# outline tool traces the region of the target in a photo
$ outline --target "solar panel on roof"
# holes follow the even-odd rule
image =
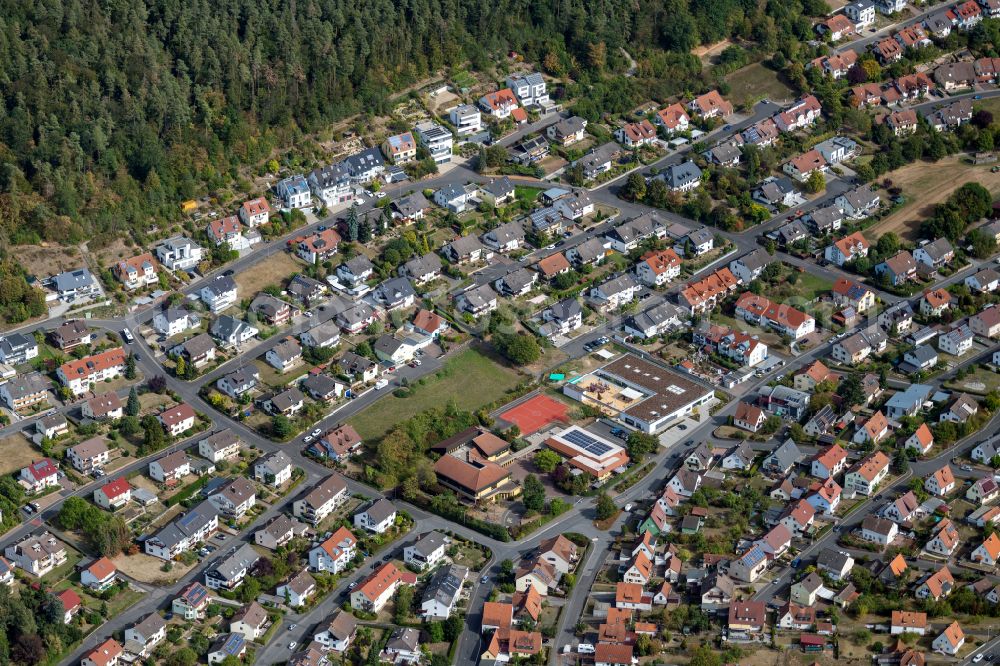
[[[561,435],[565,440],[579,447],[584,451],[600,458],[611,450],[610,446],[598,440],[586,432],[575,430]]]
[[[595,441],[593,438],[583,431],[575,430],[567,433],[563,433],[562,437],[566,440],[582,448],[586,448],[590,444]]]

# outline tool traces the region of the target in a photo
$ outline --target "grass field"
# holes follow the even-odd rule
[[[727,98],[737,107],[743,105],[747,100],[754,99],[768,98],[776,101],[794,98],[794,91],[779,79],[778,74],[759,63],[755,63],[731,73],[725,77],[726,82],[730,85],[731,91]]]
[[[989,392],[1000,388],[1000,374],[986,369],[978,368],[970,375],[960,380],[951,379],[945,385],[946,388],[984,395]]]
[[[434,375],[430,375],[423,386],[416,386],[413,394],[405,398],[398,398],[390,394],[349,420],[363,439],[367,440],[380,437],[394,425],[432,407],[443,407],[452,399],[460,410],[474,410],[503,396],[506,391],[518,383],[519,377],[514,371],[498,364],[474,349],[468,349],[448,360],[443,369]]]
[[[956,189],[967,182],[977,182],[994,194],[1000,191],[1000,173],[990,173],[990,165],[972,165],[958,156],[952,156],[935,163],[917,162],[885,175],[901,190],[906,201],[901,208],[865,231],[865,235],[872,243],[885,233],[892,232],[909,241],[917,241],[919,224],[932,214],[934,205],[943,201]]]
[[[515,197],[520,202],[529,205],[533,205],[539,194],[539,193],[543,191],[542,188],[537,188],[521,186],[515,186]]]
[[[25,467],[35,459],[41,457],[41,453],[19,432],[0,439],[0,447],[4,460],[0,462],[0,474],[7,474]]]
[[[121,554],[111,559],[116,567],[126,575],[140,582],[161,584],[174,582],[186,574],[193,568],[195,564],[187,565],[180,562],[173,562],[170,572],[162,571],[164,561],[149,555],[140,553],[135,555],[127,555]]]
[[[251,298],[265,287],[269,285],[280,285],[283,281],[294,273],[302,272],[304,265],[298,261],[289,252],[278,252],[248,269],[240,272],[234,278],[238,286],[240,298]]]

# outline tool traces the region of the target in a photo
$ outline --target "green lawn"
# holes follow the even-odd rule
[[[543,191],[541,188],[537,188],[521,186],[515,186],[515,196],[518,201],[529,206],[533,205],[539,194],[539,193]]]
[[[363,439],[367,440],[380,437],[394,425],[432,407],[443,407],[452,399],[460,410],[475,410],[502,397],[507,390],[518,384],[519,378],[516,372],[500,365],[474,349],[467,349],[447,361],[442,370],[425,378],[423,386],[414,385],[414,391],[409,397],[399,398],[389,394],[349,420]]]

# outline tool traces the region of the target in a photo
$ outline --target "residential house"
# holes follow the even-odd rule
[[[284,597],[287,605],[292,608],[300,608],[306,605],[308,601],[316,592],[316,581],[305,568],[285,583],[276,588],[276,596],[280,597]]]
[[[994,307],[988,307],[969,317],[969,327],[974,334],[991,339],[1000,337],[1000,308]]]
[[[169,307],[164,310],[156,314],[153,319],[153,328],[161,335],[168,338],[182,333],[189,330],[199,327],[201,320],[198,314],[185,308],[179,307]]]
[[[188,237],[177,236],[163,241],[155,248],[156,257],[163,266],[170,270],[187,271],[198,265],[203,260],[203,249]]]
[[[291,479],[293,468],[291,458],[283,451],[279,450],[263,456],[254,463],[254,479],[263,484],[276,487],[280,487]]]
[[[821,479],[833,478],[841,473],[846,465],[847,457],[847,452],[838,444],[833,444],[818,453],[813,459],[811,463],[811,475]]]
[[[256,493],[253,484],[244,477],[235,477],[213,491],[208,496],[208,500],[219,512],[231,518],[240,519],[256,504]]]
[[[316,629],[313,640],[323,646],[327,650],[338,653],[345,653],[348,649],[356,634],[357,622],[350,613],[342,610],[337,610],[333,615],[323,620]]]
[[[255,600],[241,607],[229,620],[229,631],[242,636],[247,640],[252,641],[262,637],[271,623],[266,610]]]
[[[944,334],[938,337],[938,349],[943,352],[956,356],[960,356],[971,350],[974,337],[974,333],[968,324],[961,324]]]
[[[629,149],[636,149],[646,145],[651,145],[657,140],[657,131],[654,125],[647,119],[643,119],[638,122],[628,123],[616,130],[614,134],[616,140]]]
[[[130,501],[132,488],[126,478],[119,478],[105,484],[93,491],[93,497],[96,504],[102,508],[112,511],[122,507]]]
[[[836,241],[825,249],[824,255],[826,260],[839,266],[841,266],[860,257],[867,256],[870,245],[859,231]]]
[[[881,451],[874,451],[849,469],[845,475],[844,488],[868,496],[872,495],[889,473],[889,457]],[[887,423],[881,412],[877,412],[878,419],[873,416],[868,422],[863,430],[867,432],[870,439],[865,441],[872,441],[877,444],[879,439],[874,437],[868,427],[874,419],[879,422],[874,428],[878,428],[885,424],[885,430],[888,430]]]
[[[862,540],[874,543],[881,546],[886,546],[894,540],[898,533],[898,526],[894,522],[871,515],[864,517],[861,528],[860,537]]]
[[[279,514],[268,521],[258,530],[254,534],[254,542],[258,545],[271,550],[276,550],[304,531],[303,525],[283,514]]]
[[[229,555],[213,563],[205,572],[205,586],[211,590],[233,590],[239,587],[261,556],[256,551],[249,543],[245,543]]]
[[[117,570],[113,562],[106,557],[100,557],[81,571],[80,578],[80,583],[92,591],[101,592],[107,589],[113,585],[117,578]]]
[[[96,436],[66,450],[66,456],[76,470],[88,474],[96,470],[101,470],[110,458],[110,452],[103,437]]]
[[[401,584],[414,584],[416,577],[411,574],[403,574],[392,562],[384,565],[358,584],[351,593],[351,606],[369,612],[376,613],[382,609]]]
[[[881,203],[880,195],[869,186],[865,185],[853,189],[837,197],[834,203],[848,218],[856,220],[863,219],[872,215],[877,211]],[[862,234],[856,233],[851,236],[856,239]]]
[[[932,649],[936,652],[950,656],[955,656],[965,643],[965,634],[957,621],[953,621],[932,643]],[[975,5],[974,0],[970,0],[969,4],[973,4],[978,10],[978,5]]]
[[[375,502],[365,509],[354,514],[353,522],[356,527],[363,528],[373,533],[381,534],[385,532],[394,525],[397,514],[396,508],[390,501],[383,498]]]
[[[171,609],[176,616],[188,621],[201,619],[205,617],[209,602],[207,589],[198,582],[192,582],[183,589],[179,595],[172,600]]]
[[[4,553],[6,559],[27,574],[40,578],[67,561],[67,553],[65,545],[48,531],[35,535],[29,535],[6,547]]]
[[[30,372],[26,374],[18,375],[0,385],[0,399],[11,409],[15,411],[24,410],[41,403],[47,403],[50,383],[40,372]]]

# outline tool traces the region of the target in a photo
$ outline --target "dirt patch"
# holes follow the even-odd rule
[[[127,576],[139,582],[159,584],[167,584],[175,582],[193,569],[194,564],[186,565],[179,562],[172,562],[171,571],[162,571],[164,561],[146,554],[140,553],[132,556],[120,555],[112,559],[116,567]]]
[[[449,91],[445,91],[428,97],[428,106],[432,114],[439,114],[448,109],[459,104],[462,100],[454,93]]]
[[[258,263],[246,270],[239,273],[235,276],[241,298],[251,298],[265,287],[269,285],[279,285],[285,279],[294,274],[302,271],[303,265],[287,252],[279,252]]]
[[[960,186],[970,181],[977,182],[993,194],[1000,192],[1000,173],[991,173],[989,165],[972,165],[959,156],[952,156],[934,163],[920,162],[908,165],[883,177],[891,180],[894,186],[901,188],[906,201],[900,209],[885,218],[881,222],[865,231],[865,236],[873,241],[888,232],[894,232],[908,241],[918,240],[918,230],[921,222],[932,215],[935,204],[943,201]]]
[[[173,400],[167,395],[159,394],[150,392],[139,396],[140,404],[140,413],[143,415],[152,413],[157,414],[164,408],[169,405],[173,404]]]
[[[3,451],[3,459],[0,463],[0,473],[7,474],[20,469],[43,456],[39,450],[35,449],[28,439],[18,433],[0,439],[0,451]]]
[[[63,247],[55,245],[43,244],[41,245],[26,245],[18,246],[17,253],[19,262],[29,273],[40,278],[79,268],[85,265],[86,261],[77,247]]]
[[[723,40],[712,44],[703,45],[692,49],[691,53],[700,59],[703,65],[712,64],[712,59],[722,53],[732,42],[728,39]]]
[[[119,260],[132,257],[143,252],[142,250],[131,245],[122,239],[116,239],[107,246],[96,250],[91,247],[87,248],[94,257],[98,265],[109,267],[117,263]]]

